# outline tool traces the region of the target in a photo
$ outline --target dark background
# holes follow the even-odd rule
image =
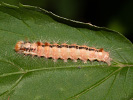
[[[18,5],[19,2],[23,4],[29,5],[38,6],[54,13],[60,16],[75,20],[80,21],[87,23],[91,23],[91,24],[112,29],[121,33],[126,36],[129,40],[133,42],[132,36],[133,32],[133,0],[0,0],[0,2],[3,2],[15,5]]]

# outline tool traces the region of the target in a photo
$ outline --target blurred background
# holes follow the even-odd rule
[[[0,3],[3,2],[15,5],[18,5],[19,2],[23,4],[28,5],[38,6],[54,13],[60,16],[71,19],[87,23],[90,23],[97,26],[106,27],[119,32],[126,36],[129,40],[133,42],[133,4],[133,0],[0,0]]]

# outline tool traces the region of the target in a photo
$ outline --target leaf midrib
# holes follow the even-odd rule
[[[11,75],[21,74],[26,73],[39,71],[46,70],[52,70],[63,69],[67,69],[72,68],[70,69],[75,68],[79,68],[74,66],[75,65],[71,66],[73,65],[65,67],[64,66],[56,67],[42,68],[35,69],[29,70],[25,70],[18,65],[14,65],[16,64],[12,62],[4,59],[0,59],[0,61],[5,61],[5,62],[10,64],[20,70],[19,72],[8,73],[0,75],[0,77],[3,77]],[[111,65],[111,67],[118,67],[122,68],[127,67],[133,67],[133,65],[128,65],[120,64],[118,65]],[[78,65],[82,67],[80,68],[93,67],[97,67],[101,65],[96,65],[98,66],[94,65],[96,66],[91,65],[93,66],[82,65]],[[110,66],[109,65],[109,67],[110,67]]]

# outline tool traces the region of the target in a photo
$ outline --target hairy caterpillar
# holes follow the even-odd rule
[[[69,44],[64,43],[60,45],[56,43],[52,44],[51,44],[47,42],[44,43],[40,42],[33,43],[21,41],[18,41],[15,46],[15,51],[19,53],[22,53],[26,55],[30,55],[35,56],[35,55],[39,57],[41,56],[46,58],[50,58],[54,59],[55,63],[58,58],[59,60],[59,58],[64,60],[64,62],[67,62],[68,57],[69,58],[73,60],[75,62],[77,62],[77,59],[79,59],[83,61],[85,63],[87,63],[87,60],[93,61],[94,60],[101,61],[107,63],[109,65],[111,65],[110,60],[111,62],[111,59],[109,53],[104,51],[103,48],[99,49],[93,48],[94,47],[89,47],[85,45],[80,46],[75,44],[67,45]]]

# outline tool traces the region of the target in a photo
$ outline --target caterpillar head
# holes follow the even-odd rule
[[[22,44],[24,44],[24,42],[22,41],[18,41],[15,46],[15,51],[18,52],[20,51]]]

